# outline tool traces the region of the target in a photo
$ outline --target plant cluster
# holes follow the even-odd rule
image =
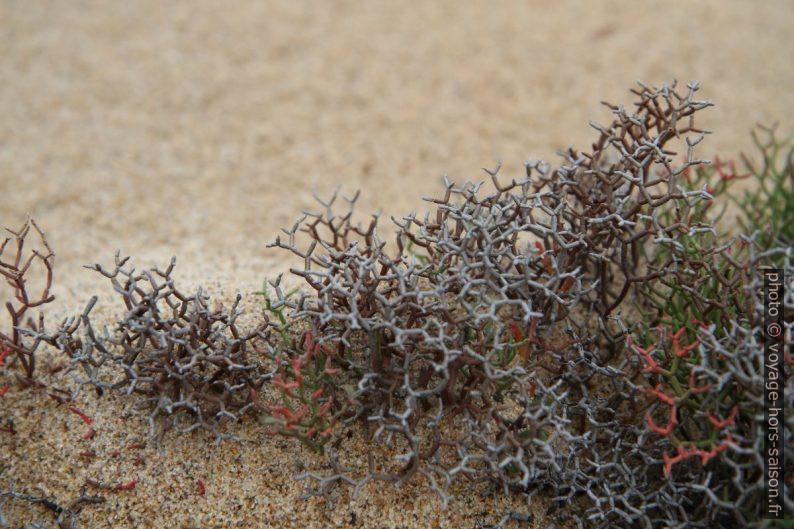
[[[708,133],[695,125],[696,114],[711,104],[696,98],[697,83],[684,88],[638,86],[633,110],[608,104],[614,116],[609,126],[592,125],[599,135],[589,152],[565,151],[560,167],[529,161],[521,178],[508,180],[487,168],[490,184],[446,182],[443,197],[430,199],[431,213],[393,218],[394,241],[384,239],[378,214],[362,225],[355,218],[356,200],[336,193],[316,212],[307,212],[271,244],[303,260],[303,266],[289,271],[309,289],[285,291],[281,276],[264,285],[264,321],[248,333],[238,328],[240,296],[229,309],[211,307],[202,289],[188,296],[174,286],[174,259],[167,268],[136,272],[117,254],[113,268],[90,267],[109,280],[125,311],[112,329],[97,329],[90,317],[96,298],[51,334],[32,322],[20,329],[24,311],[50,300],[52,252],[20,258],[26,230],[15,233],[19,255],[0,270],[17,292],[11,335],[0,334],[0,342],[32,378],[34,347],[44,341],[66,354],[75,386],[135,394],[147,410],[152,436],[159,439],[167,429],[206,429],[223,439],[219,423],[258,413],[268,435],[294,438],[327,457],[327,469],[297,476],[312,483],[306,494],[332,499],[338,485],[349,484],[356,493],[373,480],[400,484],[420,478],[447,503],[457,480],[533,497],[540,492],[552,498],[549,514],[582,527],[736,527],[759,523],[762,511],[764,383],[762,266],[776,266],[794,278],[794,237],[789,226],[794,195],[791,140],[780,141],[769,131],[755,138],[764,159],[760,168],[745,158],[742,174],[733,162],[697,160],[694,148]],[[794,503],[789,479],[794,473],[792,358],[787,354],[781,371],[787,410],[780,418],[786,465],[783,502],[791,513]],[[744,234],[733,234],[720,223],[729,186],[748,177],[761,184],[738,202]],[[41,301],[29,301],[22,276],[35,259],[44,262],[48,275]],[[344,449],[347,436],[358,423],[376,445],[362,460]],[[784,300],[787,347],[794,341],[794,285],[788,284]]]
[[[350,483],[357,491],[373,479],[402,483],[420,474],[445,501],[451,484],[459,477],[526,493],[549,488],[559,504],[581,506],[579,525],[667,527],[730,527],[759,519],[762,369],[759,343],[761,305],[756,292],[761,268],[776,259],[791,272],[791,247],[763,243],[757,234],[733,240],[719,232],[714,197],[742,176],[732,165],[711,167],[694,157],[694,146],[704,138],[693,117],[710,103],[694,99],[696,83],[681,93],[674,86],[654,89],[640,84],[634,111],[610,105],[616,119],[607,127],[593,125],[600,135],[590,152],[565,151],[563,166],[552,170],[547,163],[527,163],[527,178],[505,184],[489,169],[493,190],[482,194],[482,184],[447,185],[444,197],[431,200],[436,210],[422,218],[413,215],[393,220],[398,234],[392,248],[380,237],[377,215],[364,225],[353,222],[354,197],[339,211],[336,194],[319,213],[308,213],[273,243],[301,258],[305,265],[290,271],[304,280],[313,292],[287,296],[274,280],[276,298],[267,300],[269,310],[290,309],[289,317],[271,321],[281,339],[270,345],[270,355],[282,368],[278,386],[283,398],[279,431],[316,445],[319,429],[313,424],[321,405],[330,428],[362,420],[377,441],[391,449],[379,459],[371,452],[364,468],[341,464],[335,449],[328,449],[331,474],[305,473],[319,485],[309,493],[328,496],[337,483]],[[307,348],[292,338],[291,326],[307,329]],[[685,150],[685,160],[677,165],[673,145]],[[311,355],[317,366],[309,377],[304,370]],[[787,417],[784,428],[788,440],[793,422]]]
[[[639,288],[633,299],[636,312],[627,314],[621,323],[626,329],[626,354],[639,362],[639,373],[623,370],[633,394],[622,406],[634,413],[618,421],[594,423],[592,442],[582,454],[587,463],[564,481],[576,484],[557,500],[569,501],[576,492],[584,492],[590,505],[584,509],[584,525],[664,527],[737,527],[760,523],[763,506],[763,442],[764,393],[763,306],[760,294],[763,285],[762,266],[780,267],[789,281],[785,303],[786,347],[791,348],[794,298],[791,294],[794,240],[783,235],[764,239],[761,229],[732,239],[722,231],[716,199],[737,179],[759,176],[750,164],[745,175],[738,173],[733,163],[723,164],[718,161],[713,166],[701,165],[683,173],[680,185],[685,189],[703,189],[709,196],[689,204],[677,200],[658,213],[667,223],[685,228],[673,237],[654,239],[648,268],[662,265],[667,274]],[[794,418],[786,413],[780,415],[780,436],[788,462],[794,453],[791,435]],[[790,393],[791,356],[786,356],[780,371],[780,384]],[[789,481],[785,482],[783,502],[789,513],[794,505]],[[782,205],[794,195],[793,187],[783,186],[778,190]],[[768,175],[770,179],[786,181],[789,169]],[[599,407],[593,398],[586,405],[589,415]],[[789,462],[780,475],[791,477],[794,467]],[[601,417],[617,417],[601,407]],[[769,209],[763,214],[773,218],[780,213]],[[789,408],[793,400],[787,394],[784,408]],[[779,167],[776,160],[765,159]]]
[[[140,272],[125,266],[129,258],[121,258],[117,252],[113,268],[108,269],[98,264],[90,267],[109,280],[122,301],[125,313],[112,330],[97,331],[91,323],[90,313],[97,299],[92,299],[81,316],[66,319],[55,333],[42,337],[71,358],[71,371],[78,389],[87,384],[101,394],[106,390],[117,390],[138,395],[140,404],[151,411],[148,416],[152,436],[159,438],[169,428],[179,428],[185,432],[201,428],[215,432],[219,439],[225,436],[217,429],[220,422],[237,419],[254,408],[253,395],[271,375],[263,372],[255,354],[254,341],[264,337],[262,325],[247,332],[239,331],[237,321],[241,313],[239,294],[230,308],[210,308],[208,296],[199,288],[195,294],[189,295],[178,289],[172,276],[175,258],[164,271],[157,267]],[[77,367],[84,375],[75,374]]]

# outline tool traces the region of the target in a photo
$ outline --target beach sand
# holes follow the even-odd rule
[[[360,218],[382,209],[384,238],[390,237],[388,216],[425,211],[421,198],[439,194],[444,173],[457,182],[483,178],[482,169],[503,162],[502,176],[521,178],[527,159],[556,160],[555,151],[571,146],[586,149],[597,135],[587,122],[609,123],[611,114],[599,101],[631,104],[634,82],[701,81],[700,96],[716,102],[699,123],[715,132],[701,145],[700,156],[729,158],[751,148],[749,130],[755,123],[780,123],[783,133],[794,129],[793,11],[788,1],[626,2],[424,2],[407,7],[404,3],[187,1],[71,2],[29,0],[0,3],[0,226],[19,227],[30,212],[45,231],[57,255],[53,303],[46,309],[49,326],[82,309],[93,294],[101,295],[94,319],[110,324],[119,311],[105,280],[82,265],[111,262],[116,249],[132,256],[139,269],[177,258],[176,279],[190,288],[203,284],[215,299],[227,302],[241,291],[253,316],[259,309],[253,291],[294,264],[283,252],[265,246],[304,209],[313,207],[312,191],[326,197],[339,185],[347,195],[361,189]],[[477,518],[492,523],[506,508],[536,515],[533,523],[512,526],[546,527],[543,501],[526,507],[520,499],[484,499],[461,492],[445,511],[421,482],[398,489],[370,484],[355,501],[343,492],[333,511],[318,500],[298,501],[304,484],[291,481],[299,466],[318,469],[322,461],[298,445],[262,436],[262,428],[251,420],[229,427],[244,441],[214,446],[211,434],[168,435],[161,454],[149,442],[142,450],[125,450],[130,443],[146,442],[147,425],[125,397],[95,398],[87,392],[74,404],[93,417],[97,435],[88,442],[81,419],[40,391],[13,389],[0,400],[3,416],[13,415],[18,435],[0,434],[0,487],[46,496],[64,504],[78,496],[86,478],[112,484],[138,480],[133,491],[99,491],[107,502],[84,508],[79,527],[260,527],[475,528]],[[4,510],[11,526],[52,518],[44,507],[10,501]],[[99,456],[87,461],[78,454],[93,449]],[[197,494],[198,479],[205,483],[206,495]]]

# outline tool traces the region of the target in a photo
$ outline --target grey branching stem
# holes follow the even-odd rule
[[[105,499],[101,497],[87,495],[85,489],[82,490],[80,495],[67,506],[63,506],[48,498],[41,496],[30,495],[17,492],[12,485],[11,490],[0,493],[0,497],[4,500],[0,505],[0,529],[6,529],[11,527],[4,517],[2,508],[6,499],[10,499],[40,505],[46,509],[56,518],[55,521],[59,529],[78,529],[78,516],[86,505],[103,503]],[[36,528],[42,528],[47,526],[37,523],[25,527]]]

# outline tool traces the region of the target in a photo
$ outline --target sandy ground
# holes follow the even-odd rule
[[[638,78],[650,84],[698,79],[704,96],[718,105],[705,113],[703,125],[715,130],[700,153],[733,155],[749,146],[748,129],[756,122],[794,127],[793,10],[789,1],[619,2],[426,2],[407,8],[403,3],[190,1],[74,2],[8,1],[0,4],[0,225],[18,226],[30,211],[45,229],[58,255],[55,300],[47,317],[51,321],[81,309],[93,292],[104,293],[99,312],[111,318],[107,288],[81,264],[110,261],[118,248],[145,267],[178,256],[177,277],[192,285],[203,283],[221,300],[238,291],[248,294],[289,266],[284,255],[265,246],[311,202],[313,189],[324,196],[340,184],[346,191],[362,190],[361,214],[382,208],[386,217],[424,209],[420,197],[437,194],[443,173],[458,181],[481,178],[480,168],[504,161],[503,175],[521,176],[526,159],[552,159],[559,148],[587,146],[594,136],[587,121],[607,122],[610,114],[598,102],[631,102],[627,91]],[[475,514],[504,508],[463,495],[444,512],[432,496],[412,487],[394,492],[371,486],[358,500],[327,514],[317,502],[296,502],[302,486],[289,481],[297,460],[314,461],[298,447],[262,438],[255,424],[240,425],[243,443],[215,448],[200,434],[172,441],[163,455],[147,446],[139,466],[130,455],[85,462],[77,454],[86,448],[77,418],[39,393],[8,394],[0,404],[13,410],[20,435],[0,437],[0,485],[12,480],[65,501],[79,494],[79,486],[87,477],[140,480],[134,491],[110,494],[108,503],[83,513],[84,527],[474,527]],[[85,399],[80,403],[102,426],[93,447],[102,454],[139,439],[145,430],[133,415],[120,422],[124,401]],[[44,509],[16,509],[13,515],[46,519]],[[207,482],[206,497],[195,495],[195,479]]]

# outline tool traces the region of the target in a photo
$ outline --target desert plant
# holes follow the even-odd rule
[[[390,255],[378,232],[377,215],[364,227],[353,222],[354,197],[347,200],[349,208],[336,213],[337,195],[323,205],[325,212],[307,214],[273,244],[303,258],[306,267],[290,271],[304,280],[314,292],[295,299],[281,298],[269,305],[290,308],[293,320],[302,322],[338,373],[337,386],[355,389],[331,401],[334,412],[345,424],[361,418],[374,429],[373,436],[398,449],[400,466],[371,460],[359,480],[337,473],[320,479],[323,494],[336,482],[349,481],[360,487],[374,478],[401,483],[421,473],[441,496],[457,476],[523,491],[556,483],[560,465],[576,464],[579,446],[591,442],[585,404],[593,373],[586,377],[565,367],[580,360],[617,385],[622,371],[606,363],[623,349],[624,334],[613,315],[633,289],[667,274],[665,267],[650,267],[648,247],[655,239],[675,237],[676,225],[667,225],[658,213],[674,201],[693,203],[708,195],[705,190],[685,190],[676,181],[686,169],[704,162],[693,157],[693,148],[703,136],[691,117],[710,103],[693,99],[698,86],[692,83],[682,96],[672,86],[656,90],[640,85],[636,115],[610,105],[617,118],[609,127],[594,126],[601,133],[591,153],[566,152],[564,165],[552,171],[546,164],[528,163],[526,179],[502,184],[496,170],[488,170],[494,191],[483,195],[480,184],[455,185],[447,181],[444,197],[432,200],[436,211],[422,218],[412,215],[397,221],[396,251]],[[666,142],[684,137],[688,156],[682,166],[673,166]],[[280,363],[302,366],[306,352],[285,345],[289,360]],[[301,247],[298,237],[306,233],[311,243]]]
[[[336,353],[327,347],[322,347],[314,341],[311,329],[299,334],[290,325],[283,307],[272,299],[267,282],[260,293],[265,301],[266,316],[278,332],[278,339],[267,345],[269,356],[276,360],[275,373],[269,384],[282,396],[279,404],[265,404],[259,400],[258,394],[252,390],[255,401],[259,408],[268,413],[263,422],[268,425],[267,435],[280,435],[297,438],[314,450],[321,452],[326,442],[330,439],[333,426],[338,418],[341,403],[349,400],[355,390],[349,385],[340,387],[335,376],[340,371],[332,367],[331,362]],[[285,297],[277,280],[273,285],[281,298]],[[295,292],[286,294],[288,299]]]
[[[757,241],[762,249],[768,249],[777,245],[794,245],[794,225],[791,221],[794,216],[794,136],[789,136],[783,139],[778,138],[775,128],[759,127],[752,132],[753,141],[762,159],[754,161],[750,156],[742,155],[747,170],[753,176],[753,185],[735,199],[743,214],[738,218],[742,228],[748,236],[758,231]]]
[[[313,482],[306,494],[332,499],[337,485],[350,484],[356,493],[373,480],[401,484],[420,477],[447,503],[453,482],[460,479],[526,495],[548,494],[556,519],[583,527],[739,527],[760,521],[763,394],[761,337],[762,307],[758,292],[761,266],[779,265],[792,277],[792,251],[784,224],[791,207],[784,186],[791,172],[791,154],[782,170],[776,162],[780,143],[761,143],[765,168],[748,172],[771,185],[742,204],[751,233],[730,237],[720,223],[724,194],[740,175],[734,164],[696,159],[694,149],[707,133],[695,126],[695,114],[711,105],[695,98],[697,82],[680,92],[675,84],[658,88],[638,85],[634,111],[608,104],[615,118],[608,126],[592,125],[599,135],[590,152],[565,151],[560,167],[530,161],[520,180],[502,178],[499,167],[486,170],[491,184],[446,181],[442,197],[429,200],[432,212],[392,219],[396,235],[391,245],[382,236],[378,214],[362,225],[355,220],[356,195],[348,199],[336,192],[317,212],[307,212],[271,244],[302,259],[303,267],[290,270],[309,290],[284,291],[281,276],[263,286],[264,322],[245,334],[238,329],[240,296],[229,310],[211,308],[202,290],[189,297],[175,287],[171,265],[137,273],[117,254],[113,268],[90,267],[108,279],[123,301],[125,313],[113,329],[96,330],[90,319],[95,297],[80,316],[66,319],[53,335],[33,326],[22,334],[66,352],[75,386],[135,393],[148,410],[152,436],[159,439],[167,428],[209,429],[222,439],[218,424],[256,411],[266,427],[265,434],[294,438],[326,456],[330,472],[308,471],[297,477]],[[358,465],[344,450],[346,436],[357,423],[375,444]],[[787,460],[792,461],[794,417],[788,414],[783,425]],[[790,289],[785,299],[787,342],[792,342],[794,298]],[[789,483],[785,484],[785,505],[794,506]],[[793,401],[794,389],[787,381],[787,406]],[[752,200],[769,206],[761,214]]]
[[[676,203],[661,214],[687,228],[679,236],[656,241],[650,266],[663,266],[669,273],[639,288],[635,300],[640,306],[641,319],[627,318],[633,332],[628,338],[628,347],[641,361],[641,376],[634,372],[626,379],[647,398],[638,409],[645,409],[646,431],[637,431],[636,423],[627,425],[632,435],[616,435],[620,430],[614,426],[601,431],[607,441],[592,445],[589,460],[599,462],[580,475],[590,475],[579,488],[595,499],[588,518],[602,524],[616,524],[617,511],[628,525],[642,520],[646,526],[725,527],[745,526],[761,523],[762,465],[759,457],[763,444],[763,404],[762,306],[759,298],[761,266],[783,266],[787,277],[792,272],[790,247],[771,244],[756,231],[732,240],[721,225],[715,196],[727,200],[723,194],[734,179],[753,175],[738,175],[734,164],[723,164],[718,158],[712,166],[698,166],[694,178],[686,178],[682,185],[703,187],[709,195],[694,204]],[[785,439],[790,439],[794,425],[787,415],[782,428]],[[787,510],[794,504],[790,488],[786,487],[785,500]],[[784,448],[790,458],[794,449],[790,442]],[[617,500],[625,509],[613,509]],[[643,455],[633,459],[625,454]],[[767,211],[769,217],[780,213]]]
[[[230,309],[210,308],[209,299],[200,288],[191,296],[178,289],[172,276],[175,258],[164,271],[156,267],[136,274],[135,268],[124,268],[129,258],[121,258],[117,252],[113,268],[107,269],[98,264],[90,267],[108,279],[121,299],[125,312],[112,331],[97,332],[89,318],[96,299],[91,301],[82,315],[65,320],[57,332],[44,338],[71,358],[70,370],[79,388],[87,384],[101,392],[108,389],[139,395],[139,403],[151,411],[148,417],[152,436],[159,440],[167,428],[178,427],[184,432],[200,428],[212,431],[220,438],[226,437],[217,428],[223,420],[236,420],[255,407],[252,395],[271,375],[262,372],[253,350],[254,341],[264,337],[262,325],[244,333],[238,329],[237,320],[241,312],[239,294]],[[84,372],[83,378],[76,374],[77,367]]]
[[[36,333],[43,329],[43,314],[39,314],[38,322],[27,313],[53,301],[54,297],[51,293],[55,255],[49,245],[43,232],[32,218],[28,218],[21,228],[16,231],[6,229],[10,235],[0,245],[0,273],[13,292],[13,299],[5,300],[5,305],[10,321],[9,331],[0,330],[0,358],[4,359],[7,367],[17,363],[20,373],[17,377],[20,382],[29,385],[33,383],[36,366],[36,352],[41,340],[26,340],[26,331]],[[39,293],[35,295],[30,291],[30,272],[38,269],[43,274]],[[40,248],[25,249],[31,231],[38,236]],[[13,352],[12,358],[7,356]]]
[[[315,288],[318,297],[282,298],[271,305],[291,308],[293,320],[304,323],[312,331],[312,341],[330,364],[338,394],[330,397],[332,415],[347,424],[361,418],[374,428],[373,436],[400,453],[396,464],[371,458],[364,475],[356,479],[342,473],[320,479],[319,493],[326,494],[336,482],[354,482],[358,489],[374,478],[399,483],[421,474],[443,498],[454,477],[461,475],[473,481],[494,481],[504,487],[525,487],[545,473],[554,460],[549,446],[565,433],[563,422],[547,411],[555,406],[554,389],[532,396],[544,381],[533,381],[518,363],[518,350],[528,354],[527,342],[518,343],[512,330],[531,326],[531,318],[539,316],[526,296],[516,295],[512,289],[525,289],[519,281],[498,283],[480,263],[502,264],[513,249],[520,219],[514,214],[518,199],[527,193],[528,186],[514,183],[485,198],[478,197],[474,188],[448,186],[448,193],[463,197],[463,205],[450,211],[468,216],[470,239],[457,246],[464,264],[453,255],[421,265],[404,255],[390,259],[378,237],[376,217],[366,229],[352,224],[352,210],[338,217],[331,211],[337,197],[326,203],[327,213],[309,217],[305,227],[313,241],[306,252],[295,247],[295,236],[300,224],[288,231],[288,240],[275,242],[305,257],[307,270],[293,270]],[[522,258],[527,266],[542,271],[542,257],[535,250]],[[302,365],[301,350],[290,352],[290,365]],[[476,239],[492,235],[493,244],[479,248]],[[466,275],[485,277],[480,282],[467,280]],[[320,245],[328,254],[312,253]],[[348,200],[351,209],[356,198]]]
[[[354,485],[356,492],[374,479],[402,483],[420,474],[446,502],[449,485],[458,477],[528,494],[546,489],[581,526],[729,527],[758,520],[759,467],[751,454],[759,446],[758,359],[748,348],[759,331],[758,270],[791,253],[752,235],[730,240],[718,224],[722,212],[715,200],[741,175],[733,164],[695,159],[694,148],[706,134],[694,125],[694,115],[711,104],[694,98],[696,83],[680,95],[673,86],[653,89],[641,84],[634,114],[610,104],[616,119],[607,127],[593,125],[600,134],[590,153],[565,152],[563,165],[553,171],[547,163],[527,163],[527,178],[505,184],[498,178],[499,168],[488,170],[493,191],[482,194],[482,184],[447,185],[428,215],[393,219],[398,232],[393,248],[380,238],[377,215],[363,226],[353,221],[356,195],[340,210],[336,193],[318,213],[308,213],[273,243],[301,258],[305,267],[290,270],[310,287],[310,293],[286,296],[274,280],[276,298],[267,300],[267,309],[279,311],[277,341],[267,351],[282,373],[276,379],[286,410],[270,406],[272,433],[316,439],[319,404],[305,395],[323,395],[323,432],[338,438],[309,444],[328,453],[332,474],[305,473],[320,485],[308,493],[328,495],[339,482]],[[368,453],[366,468],[348,468],[339,460],[340,428],[361,419],[374,439],[391,448],[380,458]],[[675,165],[674,141],[686,151],[684,162]],[[747,358],[756,370],[747,375]],[[723,354],[733,348],[747,354]]]

